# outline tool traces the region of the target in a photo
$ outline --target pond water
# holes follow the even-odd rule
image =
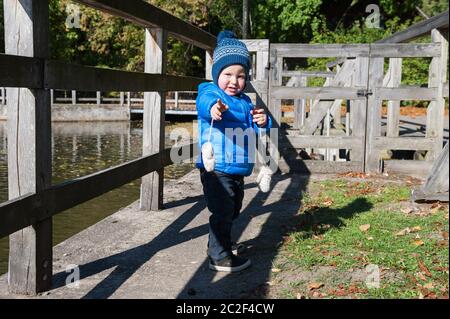
[[[103,169],[140,157],[142,153],[142,121],[133,121],[132,122],[52,123],[52,183],[57,184],[64,181],[90,174]],[[55,245],[101,220],[138,199],[140,190],[140,178],[121,187],[57,215],[53,217],[53,244]],[[7,163],[7,148],[6,121],[0,121],[0,203],[8,200]],[[170,133],[175,129],[186,129],[190,136],[195,138],[196,122],[172,122],[166,124],[166,147],[172,146],[174,142],[170,138]],[[164,176],[168,179],[176,179],[187,173],[195,167],[193,163],[184,163],[169,166],[164,169]],[[5,273],[7,269],[9,241],[7,237],[0,239],[0,274]],[[186,139],[182,144],[189,143]]]

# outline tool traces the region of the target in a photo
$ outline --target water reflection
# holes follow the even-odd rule
[[[53,172],[52,183],[56,184],[71,179],[89,174],[140,157],[142,153],[142,122],[138,121],[130,122],[52,123],[52,166]],[[54,227],[53,234],[53,243],[57,244],[138,199],[139,195],[140,183],[139,179],[55,216],[53,220]],[[0,121],[0,202],[6,201],[8,197],[7,184],[7,147],[6,122]],[[178,178],[190,171],[195,166],[190,163],[167,166],[164,172],[165,178],[171,179]],[[191,136],[195,135],[196,123],[186,122],[184,123],[167,123],[165,145],[169,148],[173,143],[168,136],[174,128],[183,128],[188,130]],[[0,243],[0,273],[7,272],[8,248],[8,238],[1,238]]]

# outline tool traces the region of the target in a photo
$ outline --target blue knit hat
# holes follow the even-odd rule
[[[243,42],[239,41],[236,36],[232,31],[224,30],[217,35],[217,45],[214,51],[213,57],[212,74],[213,80],[216,85],[218,84],[218,79],[221,71],[225,68],[231,65],[238,64],[243,66],[246,74],[246,79],[248,79],[249,73],[251,66],[249,51]]]

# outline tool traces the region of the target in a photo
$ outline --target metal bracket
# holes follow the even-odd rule
[[[362,89],[358,89],[357,92],[357,96],[360,97],[368,97],[369,95],[373,95],[373,92],[370,90]]]

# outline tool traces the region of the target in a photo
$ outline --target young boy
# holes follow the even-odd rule
[[[237,136],[250,128],[255,135],[260,128],[269,129],[271,125],[271,120],[262,108],[255,109],[249,97],[243,93],[251,66],[249,53],[244,43],[238,40],[232,31],[222,31],[217,37],[217,45],[214,51],[212,71],[213,83],[202,83],[199,87],[196,103],[198,113],[199,133],[199,149],[206,142],[210,141],[213,145],[215,164],[213,171],[206,171],[200,154],[196,165],[200,170],[200,175],[207,206],[211,213],[209,224],[208,254],[210,262],[209,266],[211,270],[230,272],[240,271],[250,266],[250,260],[236,255],[232,253],[231,231],[233,220],[239,216],[244,194],[244,176],[249,176],[253,170],[254,160],[249,158],[249,147],[256,147],[243,138],[230,139],[226,132],[230,130]],[[209,133],[213,118],[213,127],[211,137]]]

